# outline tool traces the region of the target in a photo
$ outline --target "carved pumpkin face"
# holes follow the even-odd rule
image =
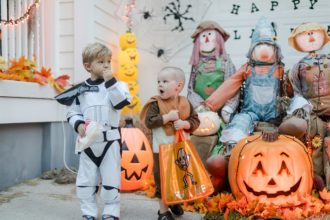
[[[310,194],[313,186],[313,175],[311,159],[303,143],[289,136],[279,136],[278,140],[271,142],[263,141],[260,135],[254,135],[240,141],[233,150],[229,162],[228,171],[229,181],[233,194],[237,197],[244,195],[250,201],[258,199],[262,202],[266,203],[271,202],[278,205],[285,204],[291,193],[301,195]]]
[[[128,48],[124,50],[121,50],[119,53],[119,62],[122,64],[127,63],[131,63],[135,64],[135,65],[139,63],[140,57],[138,52],[136,48]]]
[[[219,130],[221,122],[221,120],[216,112],[208,111],[206,112],[199,112],[198,115],[200,121],[200,125],[199,126],[193,133],[194,135],[199,136],[206,136],[214,134]]]
[[[138,75],[138,71],[136,65],[135,65],[131,63],[127,63],[123,64],[120,64],[119,67],[118,73],[117,75],[118,79],[126,82],[129,81],[137,81]]]
[[[136,46],[136,35],[133,33],[131,32],[127,32],[123,34],[120,37],[120,46],[122,49],[131,48],[135,48]]]
[[[127,82],[129,90],[131,96],[133,96],[137,95],[138,91],[139,91],[139,87],[136,81],[129,81]]]
[[[141,130],[138,129],[138,128],[131,127],[127,128],[121,128],[122,148],[121,173],[121,190],[135,190],[141,188],[144,181],[151,176],[153,167],[153,155],[151,147],[146,137]]]

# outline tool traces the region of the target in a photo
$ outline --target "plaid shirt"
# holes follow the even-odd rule
[[[204,100],[201,96],[194,91],[195,85],[195,80],[198,66],[193,66],[192,69],[188,85],[188,94],[187,96],[193,107],[195,108],[201,105],[201,104]],[[225,75],[224,76],[226,81],[231,75],[233,75],[236,71],[236,69],[229,56],[226,58],[222,57],[221,62],[221,68]],[[237,108],[239,104],[239,91],[235,96],[227,101],[225,105],[228,106],[235,111]]]

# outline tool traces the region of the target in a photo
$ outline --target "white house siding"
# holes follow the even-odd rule
[[[74,36],[75,38],[74,29],[74,4],[74,0],[59,0],[58,3],[58,20],[59,24],[58,29],[58,68],[59,74],[68,74],[73,77],[74,67]]]
[[[231,38],[227,41],[225,46],[237,69],[246,61],[246,54],[249,48],[251,31],[255,26],[258,19],[263,16],[276,23],[278,27],[278,42],[282,49],[285,64],[287,69],[291,68],[304,54],[296,51],[289,46],[287,42],[291,29],[303,22],[318,22],[327,26],[330,33],[330,18],[329,14],[330,6],[330,1],[326,0],[278,0],[274,1],[270,0],[206,0],[202,1],[192,0],[180,0],[182,12],[185,9],[187,4],[192,4],[192,8],[196,7],[200,10],[195,9],[196,14],[186,14],[187,17],[198,17],[198,13],[203,13],[202,9],[207,7],[203,4],[209,3],[210,4],[206,11],[204,17],[191,25],[191,21],[183,21],[186,30],[181,33],[185,36],[186,41],[177,46],[177,53],[166,62],[156,57],[146,45],[150,39],[143,33],[157,24],[160,26],[158,31],[164,31],[163,21],[162,18],[165,14],[163,10],[165,5],[172,1],[176,4],[175,0],[146,0],[142,1],[137,1],[135,20],[138,25],[133,26],[133,30],[138,34],[138,48],[141,55],[139,67],[140,98],[143,105],[150,96],[156,94],[156,74],[163,66],[172,65],[180,67],[186,72],[186,78],[189,79],[190,70],[189,59],[192,52],[193,45],[190,36],[200,21],[205,20],[213,20],[217,22],[226,30],[231,34]],[[165,42],[170,42],[171,35],[166,35],[166,39],[162,39],[155,31],[154,34],[148,33],[158,39],[152,42],[172,49],[176,42],[166,44]],[[141,12],[146,9],[152,11],[154,17],[147,21],[143,21]],[[240,6],[237,14],[231,13],[235,4]],[[174,39],[180,39],[179,35],[167,29]],[[172,16],[167,19],[170,26],[175,24]],[[256,11],[255,7],[253,13],[250,12],[255,5],[259,9]],[[272,11],[272,1],[279,6],[274,6]],[[237,31],[236,38],[240,37],[240,39],[235,39],[235,30]],[[186,95],[186,88],[181,94]]]
[[[78,83],[86,79],[89,75],[84,69],[82,64],[81,53],[83,49],[87,44],[95,42],[99,42],[104,44],[111,48],[113,55],[113,66],[116,67],[117,59],[118,45],[120,30],[121,29],[120,20],[116,15],[116,9],[118,8],[121,1],[111,0],[75,0],[74,11],[74,36],[75,34],[74,43],[74,78],[73,82]]]

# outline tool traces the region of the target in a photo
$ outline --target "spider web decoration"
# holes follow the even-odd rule
[[[192,45],[191,35],[194,31],[198,23],[204,20],[205,15],[212,4],[212,0],[180,0],[180,13],[183,14],[190,4],[188,12],[184,16],[189,18],[192,14],[194,21],[190,20],[183,20],[183,30],[179,31],[180,30],[171,30],[179,25],[179,22],[173,16],[166,16],[166,24],[164,21],[164,16],[169,13],[164,9],[173,3],[177,8],[178,4],[177,0],[140,0],[135,2],[135,8],[132,12],[132,30],[136,35],[139,40],[137,47],[141,52],[143,51],[154,55],[156,59],[159,59],[164,62],[168,62],[178,53],[187,47]],[[114,13],[120,20],[123,17],[127,0],[123,0]],[[147,19],[144,18],[145,15]]]
[[[173,16],[174,19],[178,21],[178,25],[171,30],[172,31],[179,30],[177,31],[182,31],[184,30],[182,21],[185,20],[185,21],[189,20],[195,22],[195,20],[191,17],[186,17],[185,15],[189,13],[189,11],[192,6],[191,4],[188,4],[183,12],[181,12],[181,7],[180,0],[176,0],[174,3],[174,1],[169,3],[165,8],[165,12],[167,12],[167,14],[163,17],[165,24],[168,16],[169,17]]]

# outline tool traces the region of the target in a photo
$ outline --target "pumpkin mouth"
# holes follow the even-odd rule
[[[138,103],[139,102],[135,102],[127,106],[128,108],[132,109],[136,107]]]
[[[134,176],[136,179],[136,180],[140,180],[142,176],[142,174],[147,172],[148,168],[149,165],[146,165],[140,172],[140,174],[137,174],[135,171],[129,176],[128,177],[127,170],[128,169],[121,167],[121,171],[124,171],[125,175],[125,179],[127,180],[131,180]]]
[[[134,61],[136,60],[136,55],[132,56],[130,56],[130,59]]]
[[[134,75],[135,72],[130,72],[132,73],[128,72],[125,74],[130,77]]]
[[[244,181],[243,181],[248,192],[249,192],[255,195],[255,196],[259,196],[264,195],[268,198],[273,198],[277,197],[281,195],[288,196],[292,193],[296,192],[298,189],[300,185],[302,177],[300,177],[300,178],[297,182],[297,183],[292,186],[288,191],[279,191],[275,193],[267,193],[266,191],[262,191],[258,192],[254,191],[252,187],[251,187]]]

